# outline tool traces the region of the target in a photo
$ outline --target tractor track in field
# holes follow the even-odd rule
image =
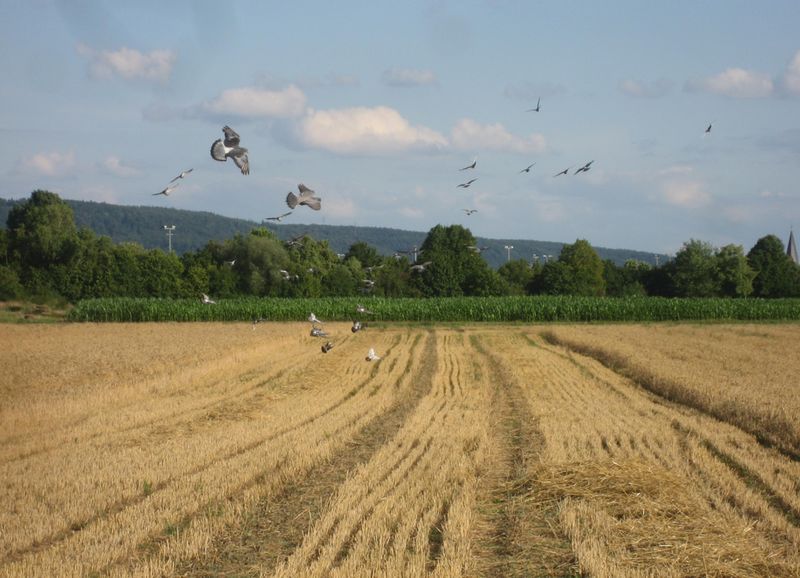
[[[357,467],[365,463],[398,432],[424,395],[430,391],[432,378],[437,364],[434,334],[429,334],[423,348],[421,366],[407,394],[386,412],[372,420],[341,449],[328,459],[316,465],[295,483],[289,484],[277,495],[260,500],[241,517],[238,522],[214,540],[203,558],[186,561],[177,568],[176,575],[203,577],[256,575],[270,572],[289,557],[300,544],[304,536],[324,511],[339,487]]]
[[[571,548],[569,538],[559,530],[557,504],[543,503],[529,498],[537,492],[531,476],[545,443],[544,437],[527,405],[523,390],[501,358],[489,351],[480,336],[472,335],[472,346],[485,361],[484,368],[493,375],[492,406],[497,417],[494,422],[496,427],[492,433],[499,451],[498,467],[488,476],[484,485],[480,508],[485,519],[485,542],[477,551],[480,576],[501,578],[574,575],[577,571],[577,562]]]

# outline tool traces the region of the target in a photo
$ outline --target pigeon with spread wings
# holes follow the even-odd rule
[[[315,192],[301,183],[298,187],[300,194],[299,196],[294,194],[293,192],[289,192],[286,198],[286,202],[290,209],[294,209],[299,205],[305,205],[312,209],[317,211],[321,209],[321,198],[315,196]]]
[[[222,129],[225,135],[224,139],[217,139],[212,145],[210,152],[213,159],[222,162],[226,162],[228,158],[232,158],[234,162],[244,176],[249,174],[249,165],[248,150],[240,146],[240,136],[232,129],[227,125]]]

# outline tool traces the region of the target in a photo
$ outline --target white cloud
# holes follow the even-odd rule
[[[467,150],[484,149],[523,153],[542,153],[546,148],[546,141],[544,135],[533,133],[527,137],[520,137],[511,133],[500,123],[482,125],[471,119],[460,119],[452,130],[451,136],[452,144],[455,148]]]
[[[629,79],[620,82],[619,89],[624,93],[630,96],[645,98],[656,98],[664,96],[670,92],[672,88],[672,82],[666,79],[662,78],[649,83],[641,82]]]
[[[91,77],[106,79],[117,76],[127,80],[144,80],[164,83],[168,81],[177,55],[173,51],[161,49],[154,50],[148,53],[143,53],[137,50],[123,47],[116,51],[106,50],[98,51],[79,43],[77,50],[79,54],[89,59]]]
[[[800,95],[800,51],[798,51],[788,65],[783,78],[783,85],[786,91],[794,95]]]
[[[356,217],[358,205],[350,198],[337,198],[333,197],[329,203],[324,203],[324,209],[327,215],[334,218],[347,219],[351,219]]]
[[[431,85],[437,82],[436,76],[432,71],[409,68],[392,67],[383,72],[382,79],[384,83],[390,86],[402,86],[402,87]]]
[[[322,149],[342,154],[379,154],[418,149],[427,150],[447,147],[447,141],[440,133],[423,126],[413,126],[394,109],[383,106],[369,108],[359,107],[316,111],[311,109],[298,123],[296,129],[296,137],[303,146]]]
[[[218,115],[232,115],[251,118],[283,118],[296,117],[302,115],[306,106],[306,96],[297,86],[291,85],[282,90],[273,90],[251,87],[235,88],[225,90],[214,100],[201,104],[199,108],[202,112]]]
[[[755,98],[771,96],[774,88],[772,79],[766,74],[755,71],[746,70],[741,68],[730,68],[718,74],[698,81],[690,81],[687,85],[687,89],[691,91],[701,91],[736,98]]]
[[[103,168],[110,173],[120,177],[129,177],[137,175],[139,171],[132,167],[126,165],[117,157],[112,155],[106,158],[103,162]]]
[[[29,158],[22,160],[20,164],[24,172],[48,176],[62,176],[70,172],[75,166],[75,155],[72,151],[65,153],[55,151],[53,152],[45,152],[36,154]]]
[[[678,207],[690,209],[705,207],[710,204],[712,199],[711,194],[706,191],[702,182],[695,180],[675,180],[662,184],[662,190],[663,198],[667,203]]]

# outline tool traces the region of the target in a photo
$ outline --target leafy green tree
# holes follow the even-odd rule
[[[9,248],[12,253],[16,253],[26,267],[41,268],[68,263],[78,248],[79,239],[71,207],[56,194],[48,191],[35,190],[28,200],[13,207],[9,213],[7,223]]]
[[[598,254],[586,240],[578,239],[572,244],[565,244],[557,261],[567,266],[569,272],[567,293],[574,295],[600,296],[605,294],[604,265]]]
[[[528,287],[528,293],[533,294],[546,294],[550,295],[571,294],[574,289],[572,268],[566,263],[559,260],[548,260],[542,267],[540,272],[534,275]]]
[[[164,297],[175,298],[183,296],[182,281],[183,267],[179,258],[173,253],[166,253],[159,249],[152,249],[140,255],[138,259],[141,278],[145,296],[152,297]]]
[[[10,267],[4,265],[0,265],[0,300],[11,300],[18,299],[24,296],[25,291],[19,280],[17,273]]]
[[[678,296],[685,297],[710,297],[717,296],[719,292],[718,282],[719,278],[718,265],[713,246],[707,242],[692,239],[684,244],[681,250],[677,252],[673,262],[672,277],[675,290]]]
[[[503,279],[506,285],[508,294],[517,295],[525,295],[527,287],[530,283],[533,277],[533,268],[523,259],[517,259],[504,263],[497,271],[498,275]]]
[[[753,292],[753,280],[757,274],[749,265],[742,246],[730,244],[720,248],[716,254],[719,295],[726,297],[747,297]]]
[[[650,271],[651,267],[649,264],[634,260],[629,260],[621,267],[617,266],[612,260],[604,260],[604,277],[606,285],[606,295],[620,297],[645,296],[646,292],[642,279],[644,274]]]
[[[383,259],[375,248],[363,241],[359,241],[351,245],[345,256],[345,261],[351,258],[354,258],[358,260],[363,268],[379,266],[382,263]]]
[[[797,266],[785,252],[782,241],[775,235],[768,235],[759,239],[747,255],[749,265],[756,273],[753,283],[753,296],[768,298],[800,296],[800,273]]]

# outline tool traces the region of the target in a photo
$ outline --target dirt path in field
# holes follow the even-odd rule
[[[287,485],[281,493],[268,499],[262,499],[241,517],[239,523],[229,528],[213,542],[203,559],[188,561],[177,569],[176,575],[197,577],[252,576],[269,573],[290,556],[319,517],[338,488],[356,468],[370,460],[375,453],[397,433],[423,396],[430,391],[432,377],[437,366],[435,335],[429,334],[423,347],[420,371],[398,402],[385,413],[368,424],[340,451],[327,460],[316,465],[301,479]]]
[[[541,504],[529,498],[537,490],[531,481],[531,471],[537,467],[538,455],[545,442],[536,420],[529,410],[520,386],[511,377],[508,369],[498,357],[487,351],[480,337],[473,334],[472,344],[486,362],[482,366],[492,375],[493,391],[492,408],[496,417],[493,441],[497,449],[497,458],[484,482],[478,507],[484,519],[476,539],[479,573],[483,576],[494,577],[565,576],[577,573],[577,565],[568,537],[559,529],[557,503]]]

